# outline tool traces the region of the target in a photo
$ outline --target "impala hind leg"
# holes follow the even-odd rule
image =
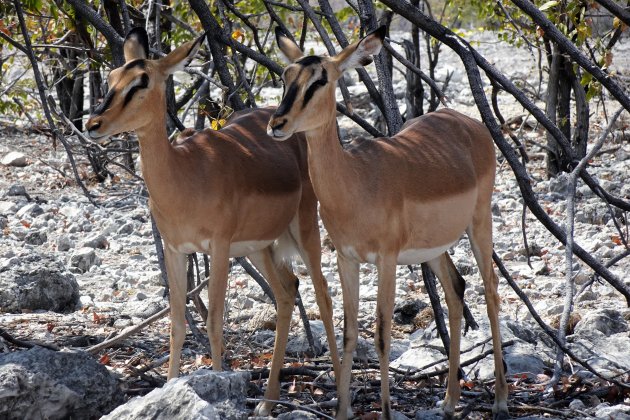
[[[223,371],[223,361],[222,357],[223,347],[223,321],[229,269],[229,242],[223,242],[215,241],[211,246],[211,252],[210,256],[211,260],[210,272],[208,282],[208,317],[206,321],[207,331],[211,348],[212,366],[214,371]]]
[[[394,256],[388,260],[384,259],[377,264],[378,272],[378,290],[377,295],[375,343],[378,356],[381,378],[381,398],[382,418],[387,420],[392,419],[389,386],[389,359],[391,340],[391,330],[395,299],[396,281],[396,260]]]
[[[176,378],[179,374],[181,352],[185,338],[186,333],[185,310],[187,286],[186,277],[186,256],[171,250],[169,245],[165,242],[164,251],[166,268],[168,280],[171,324],[170,331],[170,351],[168,372],[167,379]]]
[[[460,363],[461,325],[463,314],[463,300],[465,285],[458,273],[450,257],[446,252],[435,259],[428,262],[429,267],[437,276],[441,283],[443,288],[448,309],[448,313],[450,334],[449,367],[447,390],[445,399],[443,403],[443,409],[445,417],[450,418],[454,417],[455,409],[461,394],[461,390],[458,375]]]
[[[337,381],[338,387],[338,407],[336,417],[342,419],[354,416],[351,407],[351,397],[350,388],[354,351],[356,347],[358,339],[358,315],[359,293],[359,263],[349,260],[338,252],[338,267],[342,289],[344,310],[344,324],[343,357],[341,363],[341,372]]]
[[[483,280],[488,317],[490,322],[494,354],[495,374],[495,401],[493,407],[493,414],[495,419],[509,418],[507,404],[508,392],[502,356],[502,346],[499,319],[498,315],[500,306],[500,299],[498,293],[498,279],[494,270],[492,260],[492,237],[491,214],[489,209],[481,215],[475,216],[474,223],[467,231],[473,253],[477,262]]]
[[[300,207],[299,215],[296,221],[292,222],[290,226],[290,231],[298,247],[298,250],[311,278],[315,293],[316,300],[320,313],[321,319],[324,325],[336,380],[338,380],[341,369],[341,365],[337,347],[333,321],[333,311],[332,302],[328,290],[328,285],[326,280],[321,271],[321,246],[317,214],[317,205],[316,201],[310,204],[302,200]]]
[[[277,306],[277,319],[274,348],[268,383],[264,396],[265,401],[259,403],[254,412],[254,416],[269,416],[275,404],[272,400],[278,400],[280,396],[280,370],[283,365],[292,313],[297,292],[298,282],[292,271],[285,265],[276,265],[273,254],[269,247],[248,256],[257,269],[265,276],[273,291]]]

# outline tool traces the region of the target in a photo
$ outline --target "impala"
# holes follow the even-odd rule
[[[401,132],[394,136],[365,141],[346,151],[340,144],[336,127],[335,83],[347,69],[369,64],[382,47],[385,31],[382,27],[344,49],[335,57],[305,56],[296,44],[276,29],[278,47],[291,63],[284,71],[282,77],[285,89],[281,103],[269,121],[267,134],[279,141],[287,140],[296,133],[304,132],[307,140],[309,170],[316,195],[320,203],[320,215],[338,253],[338,266],[343,292],[344,318],[344,343],[341,372],[338,380],[338,417],[351,416],[350,385],[353,355],[358,336],[359,263],[373,263],[378,269],[378,285],[375,342],[380,364],[382,413],[384,418],[392,418],[388,377],[391,325],[395,295],[396,265],[427,262],[442,282],[448,307],[451,340],[447,391],[443,406],[445,416],[453,416],[460,394],[458,375],[463,295],[465,286],[447,252],[466,231],[483,279],[494,352],[496,386],[493,410],[495,417],[507,417],[507,387],[503,368],[498,313],[500,300],[497,291],[498,281],[491,262],[492,240],[491,199],[495,173],[495,154],[492,138],[483,124],[452,110],[442,110],[408,121]]]
[[[289,325],[298,285],[297,279],[283,259],[295,250],[299,252],[311,276],[329,344],[334,369],[338,372],[340,367],[332,321],[332,308],[326,281],[321,272],[321,252],[316,199],[308,174],[306,146],[295,136],[285,143],[271,142],[264,131],[274,108],[251,110],[235,115],[226,127],[219,131],[205,130],[171,144],[167,138],[166,121],[165,81],[169,75],[190,63],[203,41],[203,36],[180,46],[161,59],[148,60],[148,38],[144,29],[136,28],[127,35],[124,44],[125,65],[110,72],[108,80],[110,88],[104,100],[94,111],[86,125],[88,136],[97,141],[118,133],[135,130],[139,142],[143,176],[150,195],[149,205],[163,239],[167,274],[170,288],[171,318],[169,379],[178,376],[181,351],[185,337],[186,254],[197,252],[210,254],[211,267],[208,283],[209,311],[207,325],[214,370],[222,370],[221,356],[223,340],[222,327],[230,257],[247,256],[269,281],[277,301],[277,328],[270,375],[264,399],[276,401],[279,397],[279,377],[287,342]],[[269,414],[274,403],[264,400],[257,408],[257,414]]]

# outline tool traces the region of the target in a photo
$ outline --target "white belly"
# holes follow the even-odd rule
[[[442,246],[432,248],[408,249],[402,250],[397,257],[397,264],[399,265],[420,264],[431,260],[437,257],[456,244],[458,241],[446,244]],[[360,262],[376,264],[378,254],[374,252],[369,252],[364,255],[359,255],[355,247],[351,246],[344,246],[342,249],[344,255]]]
[[[275,241],[273,240],[264,240],[262,241],[249,241],[235,242],[230,245],[230,257],[236,257],[245,256],[265,248],[270,245]]]
[[[397,262],[399,265],[418,264],[426,262],[431,260],[437,257],[446,251],[457,243],[457,240],[455,242],[441,246],[433,248],[423,249],[407,249],[400,252],[397,258]]]
[[[265,240],[261,241],[247,241],[235,242],[230,244],[229,257],[236,257],[245,256],[262,249],[268,246],[274,242],[274,240]],[[200,241],[202,242],[198,244],[187,242],[174,247],[169,244],[169,247],[176,252],[184,254],[190,254],[198,252],[201,253],[210,254],[211,251],[210,246],[210,239]]]

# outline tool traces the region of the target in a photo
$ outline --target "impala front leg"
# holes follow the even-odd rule
[[[207,324],[207,331],[211,347],[211,353],[213,370],[222,372],[223,328],[224,304],[226,295],[229,265],[229,242],[216,242],[212,244],[211,253],[211,263],[210,274],[208,284],[208,297],[209,303]]]
[[[186,277],[186,256],[171,249],[168,243],[165,242],[164,250],[165,262],[168,280],[171,324],[170,331],[170,350],[168,374],[167,379],[172,379],[179,375],[180,360],[181,352],[185,338],[186,333],[185,310],[187,286]]]
[[[350,388],[353,360],[353,356],[358,340],[358,315],[359,293],[359,263],[350,260],[338,253],[338,266],[343,295],[344,313],[344,333],[343,354],[340,377],[337,382],[338,386],[338,407],[336,417],[339,419],[352,418],[353,414],[351,407],[351,397]]]

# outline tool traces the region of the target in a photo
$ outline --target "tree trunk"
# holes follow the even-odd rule
[[[586,97],[586,92],[584,88],[580,83],[580,77],[574,73],[573,68],[570,61],[566,59],[565,63],[567,70],[571,75],[571,82],[574,96],[576,111],[576,124],[573,136],[573,143],[577,159],[581,159],[587,155],[587,146],[589,130],[589,104]]]
[[[374,61],[379,83],[379,90],[383,98],[384,108],[384,115],[389,135],[394,135],[399,131],[402,125],[402,117],[398,108],[391,81],[391,74],[388,68],[387,63],[389,54],[383,48],[380,53],[374,56]],[[358,6],[360,13],[361,27],[365,32],[376,29],[378,25],[373,4],[371,0],[358,0]]]
[[[423,114],[423,86],[419,75],[407,68],[405,73],[405,77],[407,84],[407,88],[405,93],[406,107],[405,119],[408,120]],[[403,44],[406,58],[417,67],[420,68],[420,61],[418,52],[415,48],[413,43],[404,39]]]
[[[557,125],[557,113],[559,81],[560,65],[561,56],[553,47],[551,55],[551,63],[549,71],[546,105],[546,115],[552,123]],[[561,170],[561,150],[555,138],[551,133],[547,133],[547,176],[550,178],[556,176]]]
[[[412,113],[408,112],[407,115],[407,119],[422,115],[424,114],[424,86],[419,75],[415,75],[415,79],[412,79],[413,85],[416,90],[414,93],[414,109]],[[416,60],[412,62],[421,70],[422,59],[420,47],[420,30],[416,25],[412,25],[412,46],[415,59]],[[420,5],[420,0],[411,0],[411,4],[417,7]]]

